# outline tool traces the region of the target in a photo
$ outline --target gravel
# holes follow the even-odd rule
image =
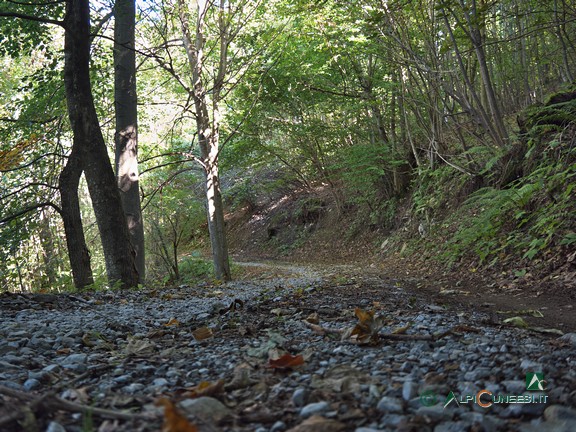
[[[147,420],[105,419],[93,414],[94,431],[157,431],[162,427],[162,410],[153,403],[162,396],[178,403],[179,410],[202,430],[243,431],[278,431],[303,430],[310,420],[315,426],[322,419],[340,429],[360,432],[405,430],[442,431],[482,430],[487,431],[576,431],[576,334],[554,335],[500,325],[480,312],[462,313],[419,300],[390,281],[352,275],[300,272],[297,276],[273,277],[261,280],[134,291],[103,291],[91,294],[32,295],[0,294],[0,430],[13,431],[21,429],[26,418],[2,424],[3,417],[22,409],[23,401],[1,389],[10,388],[37,398],[50,392],[80,404],[121,412],[145,413]],[[330,333],[324,334],[302,321],[316,312],[318,321],[308,318],[312,323],[330,330],[352,328],[356,324],[355,307],[376,311],[382,318],[381,336],[398,330],[406,336],[384,337],[365,347]],[[76,412],[36,411],[37,430],[55,432],[83,430],[84,421]],[[496,403],[486,409],[470,400],[483,388],[495,395],[542,396],[539,403]],[[302,355],[303,364],[284,368],[272,367],[268,360],[285,354]],[[534,372],[543,373],[545,392],[527,391],[526,376]],[[418,340],[447,332],[440,339]],[[488,393],[480,401],[489,401]]]

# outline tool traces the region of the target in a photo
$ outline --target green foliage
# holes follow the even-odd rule
[[[173,177],[170,184],[161,186],[147,204],[143,212],[146,221],[147,263],[150,282],[161,280],[173,283],[181,280],[185,276],[181,267],[181,255],[186,252],[202,244],[206,236],[206,215],[205,208],[200,198],[191,196],[201,181],[200,177],[193,171],[177,171],[174,167],[156,171],[152,177],[148,179],[149,184],[154,184],[155,180],[162,184],[164,177]],[[185,262],[186,268],[192,275],[197,273],[194,268]]]
[[[193,256],[185,256],[179,261],[180,275],[180,283],[191,284],[201,280],[205,280],[210,278],[214,275],[213,264],[209,261]]]
[[[572,244],[576,215],[576,164],[565,165],[564,161],[553,161],[545,158],[538,168],[528,175],[513,183],[506,189],[499,189],[492,187],[483,188],[471,195],[454,218],[459,220],[459,228],[448,244],[448,254],[452,260],[472,254],[477,255],[481,263],[489,261],[493,262],[511,253],[517,254],[530,261],[555,244],[564,245]]]
[[[412,190],[412,213],[421,221],[425,221],[428,225],[436,214],[443,210],[446,210],[446,204],[455,191],[460,189],[468,177],[446,165],[443,165],[435,169],[422,169],[417,178],[413,181]]]

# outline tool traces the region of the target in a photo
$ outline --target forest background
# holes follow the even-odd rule
[[[398,253],[434,259],[436,265],[509,271],[517,279],[536,272],[547,276],[562,268],[576,273],[576,86],[576,6],[567,0],[522,1],[416,0],[306,1],[292,0],[211,2],[207,0],[28,1],[2,0],[0,12],[0,291],[42,291],[120,285],[185,283],[214,273],[217,279],[231,279],[227,243],[246,254],[265,251],[269,256],[287,255],[302,248],[321,257],[340,254],[333,249],[360,242],[369,254]],[[200,258],[211,245],[213,265]]]

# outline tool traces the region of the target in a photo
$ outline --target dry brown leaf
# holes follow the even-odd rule
[[[304,364],[304,359],[302,355],[298,355],[294,356],[288,353],[277,359],[270,359],[269,362],[268,367],[274,369],[291,369],[295,367],[300,366]]]
[[[170,333],[166,330],[162,329],[156,329],[149,331],[146,335],[146,337],[150,339],[156,338],[160,338]]]
[[[392,331],[392,334],[405,334],[407,330],[411,327],[412,323],[409,322],[408,324],[402,327],[397,328]]]
[[[374,312],[372,311],[366,311],[357,307],[356,307],[354,312],[360,323],[367,323],[371,322],[374,318]]]
[[[224,387],[224,380],[219,380],[215,382],[210,382],[202,381],[196,386],[192,388],[188,388],[182,395],[183,398],[187,398],[191,399],[206,396],[212,397],[223,393]]]
[[[361,345],[376,344],[379,340],[378,332],[382,328],[383,324],[381,317],[374,318],[374,311],[366,311],[359,308],[355,308],[355,314],[359,321],[352,329],[343,334],[342,340],[347,339],[357,344]]]
[[[317,312],[313,312],[315,313],[312,313],[305,319],[308,323],[313,324],[319,324],[319,316]]]
[[[171,318],[168,322],[163,325],[166,326],[179,326],[180,324],[180,322],[175,318]]]
[[[174,403],[167,398],[160,398],[154,403],[158,406],[164,406],[164,421],[162,429],[162,432],[198,432],[197,427],[189,423],[189,421],[179,412]]]
[[[315,333],[319,335],[325,335],[326,333],[325,329],[322,326],[312,323],[305,321],[307,322],[307,326]]]
[[[210,328],[206,327],[201,327],[191,332],[195,340],[200,341],[210,338],[214,336],[213,332]]]
[[[132,336],[128,336],[127,339],[128,343],[123,349],[123,353],[126,355],[145,355],[150,353],[155,350],[155,345],[147,339],[142,339]]]
[[[90,333],[85,333],[82,337],[82,341],[83,345],[90,348],[95,346],[95,344],[93,340],[94,335]]]

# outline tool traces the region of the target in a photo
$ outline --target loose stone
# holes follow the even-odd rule
[[[303,418],[307,418],[313,415],[318,415],[324,413],[328,411],[330,407],[329,403],[325,401],[320,402],[312,403],[305,406],[301,409],[299,415]]]

